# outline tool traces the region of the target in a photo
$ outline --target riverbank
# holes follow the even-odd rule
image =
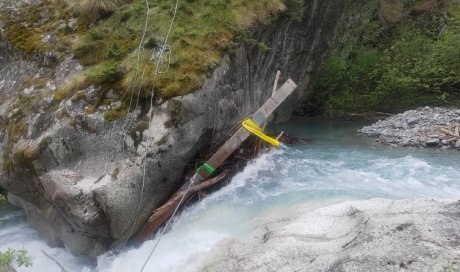
[[[368,136],[375,137],[377,142],[385,144],[396,145],[405,147],[409,146],[418,147],[429,147],[447,149],[456,149],[460,150],[460,136],[459,132],[460,126],[460,109],[455,109],[424,107],[398,114],[379,121],[369,126],[367,126],[359,130],[360,133]]]

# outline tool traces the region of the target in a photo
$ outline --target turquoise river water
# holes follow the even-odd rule
[[[304,146],[293,146],[272,151],[249,163],[247,167],[233,178],[230,184],[187,209],[174,224],[171,231],[164,236],[149,262],[146,271],[197,271],[203,261],[215,245],[226,238],[243,238],[262,220],[295,211],[297,207],[311,206],[312,209],[348,200],[364,200],[372,198],[403,199],[425,198],[460,199],[460,152],[409,148],[399,148],[375,145],[372,139],[359,135],[355,132],[362,124],[351,122],[333,122],[299,119],[271,128],[277,130],[283,130],[295,135],[313,139],[312,143]],[[63,264],[68,271],[129,272],[139,271],[155,243],[155,239],[147,242],[139,248],[130,248],[117,255],[108,253],[98,258],[97,263],[73,256],[65,249],[49,248],[36,231],[26,226],[24,212],[7,206],[0,206],[0,252],[10,247],[27,249],[32,258],[33,266],[29,268],[18,268],[18,271],[62,271],[55,263],[44,256],[42,249]]]

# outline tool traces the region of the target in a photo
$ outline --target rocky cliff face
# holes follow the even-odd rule
[[[104,112],[113,105],[100,106],[92,114],[81,100],[83,96],[94,96],[98,86],[91,86],[63,102],[52,100],[53,91],[61,86],[83,67],[70,57],[55,67],[47,68],[23,59],[12,52],[6,41],[0,39],[0,50],[2,103],[0,110],[3,122],[3,172],[0,178],[0,186],[8,190],[10,201],[25,208],[31,225],[37,228],[55,245],[65,245],[75,253],[94,257],[106,250],[122,246],[128,238],[140,228],[153,210],[164,202],[181,184],[185,167],[203,148],[217,144],[218,140],[228,129],[241,120],[240,113],[248,115],[256,110],[270,95],[276,69],[282,70],[284,78],[292,78],[299,86],[299,90],[275,115],[275,120],[286,120],[302,98],[312,91],[315,75],[323,57],[329,50],[340,47],[344,40],[353,39],[356,33],[349,31],[354,25],[366,23],[377,9],[377,1],[362,1],[316,0],[305,2],[305,14],[301,21],[282,16],[270,25],[260,27],[253,32],[253,39],[266,42],[270,50],[244,43],[233,52],[229,52],[201,89],[189,95],[172,99],[151,108],[144,105],[138,107],[125,118],[109,123],[103,117]],[[30,108],[17,110],[16,103],[26,103],[32,97],[41,101]],[[144,118],[146,110],[152,112],[152,120]],[[49,78],[44,83],[41,78]]]

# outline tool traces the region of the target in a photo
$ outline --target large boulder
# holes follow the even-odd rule
[[[307,211],[290,217],[284,217],[260,224],[246,239],[229,239],[222,242],[214,249],[201,271],[383,271],[458,271],[460,267],[460,201],[416,200],[391,200],[375,199],[367,201],[348,202],[311,211]]]

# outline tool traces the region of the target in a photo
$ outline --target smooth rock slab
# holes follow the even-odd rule
[[[457,271],[460,267],[460,201],[416,200],[402,200],[398,201],[376,199],[367,201],[348,202],[303,213],[292,218],[284,218],[259,225],[248,238],[243,240],[229,239],[219,244],[208,258],[206,264],[202,267],[202,271]]]

